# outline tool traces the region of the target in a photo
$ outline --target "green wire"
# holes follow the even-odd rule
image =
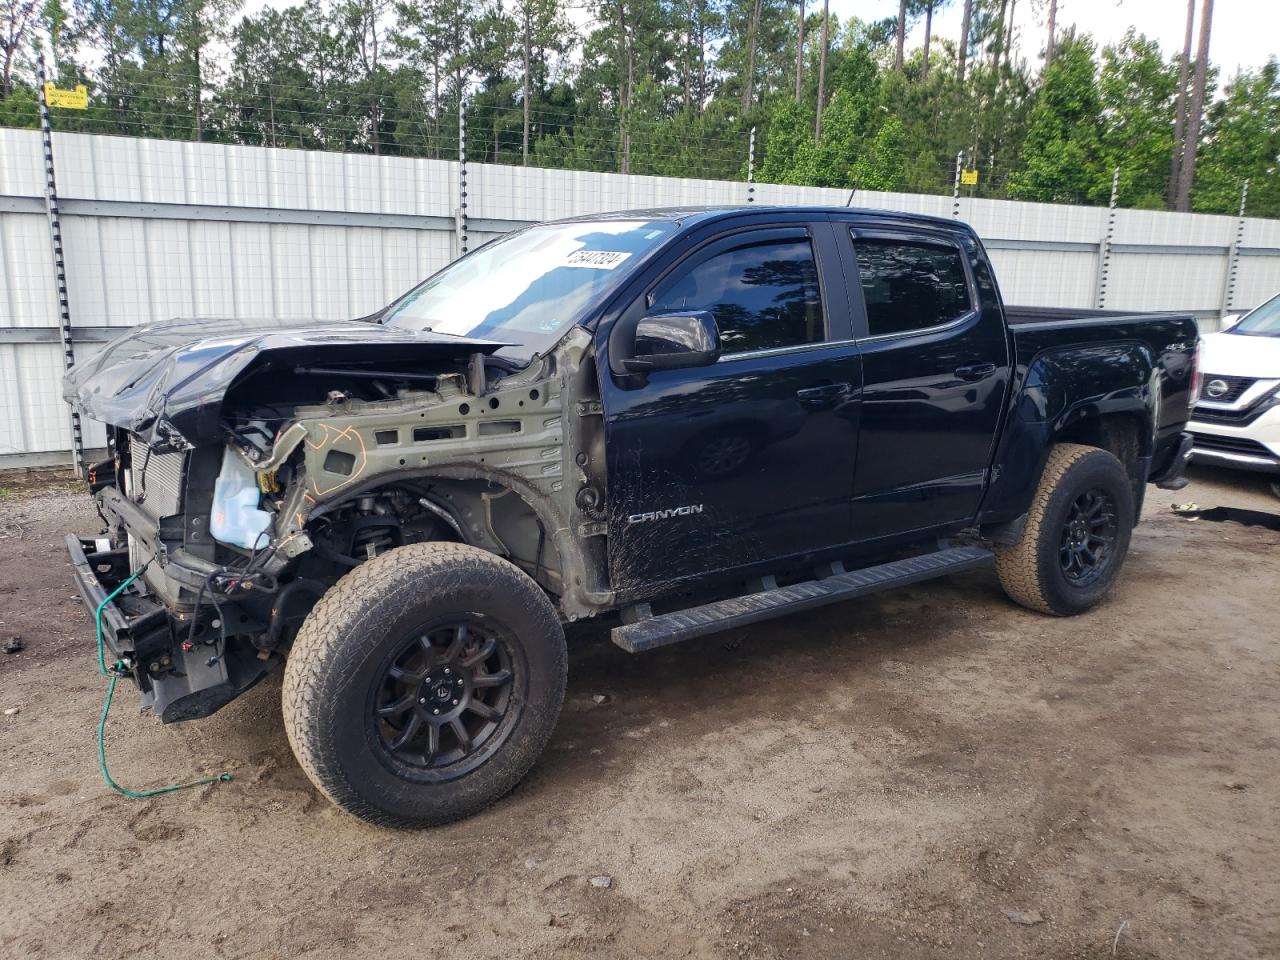
[[[229,773],[145,791],[132,791],[122,787],[115,782],[109,773],[105,752],[105,735],[106,725],[119,674],[126,666],[118,661],[113,669],[108,669],[105,659],[105,642],[102,629],[102,614],[105,607],[142,575],[149,565],[149,561],[104,598],[95,611],[96,638],[100,672],[110,680],[97,732],[98,753],[101,773],[107,784],[120,794],[135,799],[147,798],[180,790],[216,782],[230,781],[233,777]]]
[[[100,673],[104,676],[113,675],[106,666],[105,657],[105,642],[102,627],[102,615],[105,608],[109,604],[143,574],[149,566],[150,560],[138,570],[132,574],[114,590],[105,597],[95,610],[96,640]],[[118,662],[115,668],[119,669],[123,667],[122,663]]]

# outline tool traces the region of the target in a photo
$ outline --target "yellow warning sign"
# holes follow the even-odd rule
[[[962,170],[960,179],[961,185],[976,186],[978,182],[978,169]]]
[[[50,83],[46,83],[44,89],[46,102],[49,107],[56,107],[79,110],[87,110],[88,102],[88,94],[86,85],[78,85],[72,90],[61,89]]]

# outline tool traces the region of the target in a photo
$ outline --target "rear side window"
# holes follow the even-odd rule
[[[650,297],[649,311],[709,310],[717,322],[724,354],[807,344],[824,340],[825,329],[814,253],[809,240],[786,240],[739,247],[716,255],[670,277]]]
[[[854,242],[870,335],[877,336],[909,333],[950,323],[972,310],[972,302],[960,252],[954,248],[938,245],[855,237]]]

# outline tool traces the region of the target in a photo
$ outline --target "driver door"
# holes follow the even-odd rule
[[[844,543],[849,539],[849,499],[855,463],[860,360],[851,336],[847,298],[832,227],[825,221],[748,228],[711,239],[677,262],[625,311],[609,335],[609,375],[602,385],[608,456],[609,561],[614,585],[623,596],[651,593],[672,582],[758,565]],[[635,348],[636,325],[642,316],[675,311],[705,311],[714,318],[722,348],[718,361],[696,367],[629,374],[620,364]]]

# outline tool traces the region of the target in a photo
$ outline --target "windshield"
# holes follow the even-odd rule
[[[539,225],[492,242],[434,275],[388,308],[383,322],[391,326],[502,341],[513,345],[504,352],[528,358],[547,349],[584,313],[588,305],[613,288],[630,267],[676,229],[676,224],[662,221],[622,220]]]
[[[1245,315],[1238,324],[1228,330],[1227,333],[1255,336],[1263,336],[1280,337],[1280,294]]]

